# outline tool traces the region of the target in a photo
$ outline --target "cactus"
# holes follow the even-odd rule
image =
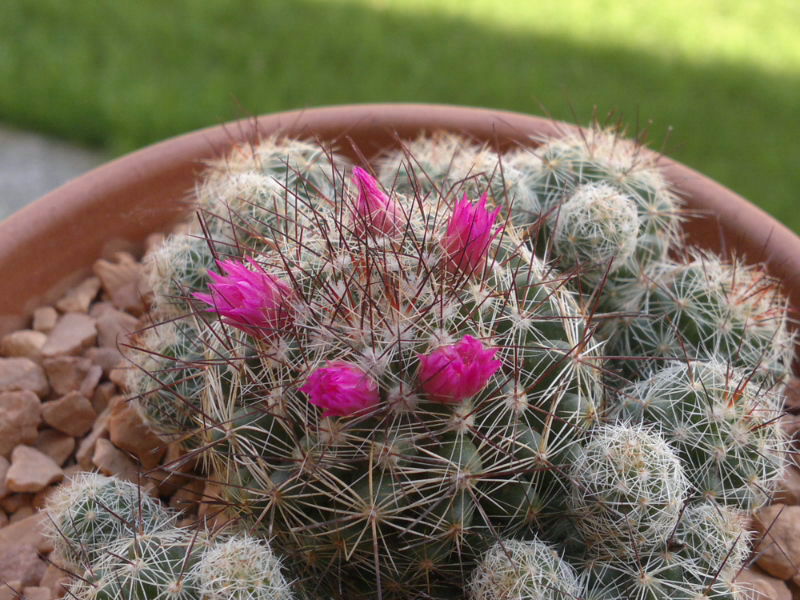
[[[569,498],[570,507],[575,514],[575,523],[588,546],[599,556],[635,555],[666,541],[677,523],[689,487],[679,459],[659,434],[640,427],[624,425],[608,425],[597,430],[590,441],[582,448],[571,468],[572,493]]]
[[[328,597],[337,598],[552,598],[737,598],[730,576],[740,567],[748,544],[735,515],[758,507],[781,471],[783,442],[773,423],[782,403],[777,385],[788,373],[791,344],[783,300],[764,272],[685,248],[680,230],[680,205],[650,153],[598,126],[507,153],[448,134],[415,140],[377,160],[378,180],[336,155],[303,142],[272,138],[259,145],[235,148],[229,159],[216,162],[197,191],[200,223],[168,241],[151,263],[155,325],[142,332],[129,385],[141,412],[162,436],[195,449],[210,477],[221,484],[225,511],[251,536],[215,541],[201,531],[196,552],[178,540],[163,544],[184,558],[185,583],[204,598]],[[103,573],[124,572],[123,566],[98,557],[96,589],[121,590]],[[147,547],[128,540],[120,553],[145,558]],[[279,571],[282,564],[297,582],[293,593]]]
[[[781,381],[787,377],[795,341],[787,328],[786,301],[780,293],[778,283],[756,267],[747,267],[739,262],[726,263],[719,258],[694,250],[687,261],[677,264],[663,263],[653,268],[649,276],[651,283],[639,296],[641,314],[621,323],[610,342],[612,354],[637,357],[727,361],[734,366],[755,372],[771,381]],[[629,373],[638,374],[646,370],[642,360],[633,365],[626,365]],[[637,308],[629,303],[626,309]]]
[[[252,538],[243,536],[231,538],[217,543],[207,548],[200,557],[194,568],[194,575],[199,582],[201,596],[206,600],[290,600],[294,597],[290,587],[281,570],[280,561],[267,546]]]
[[[777,393],[762,386],[743,373],[717,362],[697,362],[693,363],[670,363],[650,377],[621,391],[619,404],[615,411],[622,417],[657,425],[681,457],[687,476],[698,494],[726,505],[753,510],[765,503],[783,473],[785,446],[782,430],[778,422],[782,400]]]
[[[105,552],[111,543],[121,538],[159,530],[173,522],[173,516],[162,507],[159,502],[146,495],[136,484],[114,478],[91,473],[80,473],[67,485],[62,485],[47,501],[47,534],[53,543],[55,560],[65,567],[75,569],[92,564]]]
[[[692,560],[700,572],[704,573],[700,583],[710,585],[719,582],[730,584],[748,559],[750,535],[746,527],[746,521],[740,512],[714,503],[701,503],[687,506],[682,516],[675,533],[675,543],[680,547],[679,554],[688,559]]]
[[[636,249],[639,230],[639,217],[634,200],[607,183],[589,183],[577,187],[571,197],[563,203],[552,217],[555,222],[553,229],[553,247],[563,269],[578,268],[583,278],[589,282],[598,283],[606,275],[625,265],[633,255]]]
[[[528,541],[506,540],[498,542],[487,551],[474,571],[467,585],[467,599],[472,600],[504,600],[508,599],[529,600],[568,600],[580,597],[581,587],[576,574],[572,567],[560,558],[555,550],[540,540],[533,539]]]

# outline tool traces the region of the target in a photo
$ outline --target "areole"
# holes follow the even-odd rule
[[[164,231],[187,214],[185,199],[205,161],[220,157],[231,144],[252,142],[263,136],[276,133],[335,142],[344,155],[366,158],[426,131],[450,130],[493,143],[500,150],[519,144],[532,145],[534,140],[575,126],[539,117],[494,110],[437,105],[375,104],[310,109],[272,114],[211,127],[164,141],[120,158],[71,181],[0,223],[0,281],[4,282],[0,302],[0,335],[21,327],[34,308],[53,300],[86,273],[95,259],[117,248],[140,243],[152,232]],[[705,248],[744,255],[749,262],[765,262],[771,274],[783,282],[795,314],[800,308],[800,239],[786,227],[733,192],[688,167],[662,156],[659,162],[685,202],[690,216],[685,225],[692,243]]]

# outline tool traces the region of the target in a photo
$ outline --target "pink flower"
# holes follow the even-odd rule
[[[426,355],[419,355],[420,363],[419,379],[422,389],[431,401],[442,403],[458,403],[478,393],[501,366],[501,361],[493,359],[498,348],[486,349],[481,341],[467,335],[455,344],[441,347]]]
[[[220,314],[225,322],[246,332],[255,337],[272,338],[293,323],[292,309],[289,302],[293,294],[291,286],[277,277],[266,272],[253,259],[247,259],[253,270],[247,268],[244,263],[234,260],[217,261],[218,266],[227,275],[221,275],[212,271],[208,272],[213,281],[209,286],[211,294],[193,293],[194,297],[211,306],[206,310]]]
[[[316,369],[309,377],[306,383],[298,389],[309,396],[309,402],[323,409],[322,416],[348,416],[375,405],[379,402],[379,396],[378,385],[372,378],[356,365],[342,361],[331,361],[324,367]]]
[[[366,234],[392,236],[401,232],[404,224],[404,219],[402,211],[398,204],[390,199],[386,193],[381,189],[376,179],[371,176],[367,171],[359,167],[354,167],[353,172],[354,179],[359,189],[359,196],[353,216],[356,234],[362,237]]]
[[[475,205],[471,203],[465,193],[461,201],[456,205],[443,240],[442,244],[449,259],[447,268],[452,271],[459,270],[468,275],[480,271],[484,266],[489,247],[492,241],[502,229],[502,226],[491,232],[500,210],[499,206],[492,214],[486,210],[487,193],[482,194],[479,204]]]

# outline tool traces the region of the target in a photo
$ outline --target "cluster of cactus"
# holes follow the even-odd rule
[[[628,599],[744,598],[732,581],[747,558],[749,541],[740,516],[762,505],[781,476],[786,448],[776,421],[782,409],[781,386],[790,372],[793,343],[779,286],[762,269],[690,249],[681,234],[681,202],[662,176],[653,154],[609,131],[596,127],[504,153],[449,133],[419,139],[374,160],[375,176],[319,144],[279,138],[236,148],[197,186],[197,217],[149,257],[154,325],[141,332],[130,370],[129,391],[141,414],[165,440],[191,448],[222,492],[221,503],[239,528],[277,547],[299,598]],[[222,559],[243,551],[232,540],[195,568],[192,547],[208,543],[201,533],[189,544],[186,533],[168,533],[154,541],[165,558],[163,582],[174,569],[223,586],[233,575]],[[118,572],[120,561],[88,555],[94,573]],[[91,534],[80,545],[91,553]]]
[[[115,478],[84,472],[49,498],[47,509],[47,532],[54,545],[53,559],[61,568],[68,569],[77,576],[70,586],[68,597],[82,600],[292,600],[295,596],[281,569],[281,561],[263,541],[245,535],[231,536],[213,536],[207,530],[176,527],[177,516],[148,496],[135,484]]]

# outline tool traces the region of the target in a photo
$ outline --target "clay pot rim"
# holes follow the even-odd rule
[[[183,206],[174,200],[185,196],[204,161],[221,156],[232,143],[250,141],[272,133],[337,140],[350,151],[349,140],[354,140],[367,158],[400,139],[412,138],[423,131],[450,130],[493,142],[503,150],[513,144],[531,144],[532,137],[559,133],[577,126],[530,115],[489,109],[427,104],[365,104],[315,108],[276,113],[217,125],[165,140],[111,161],[59,187],[0,223],[0,277],[7,291],[0,300],[0,333],[18,327],[22,318],[38,305],[57,298],[108,246],[109,238],[140,242],[151,231],[164,230],[186,213]],[[669,180],[676,186],[694,215],[686,225],[693,242],[712,249],[735,250],[752,262],[765,262],[772,275],[783,282],[794,308],[800,308],[800,238],[775,219],[740,196],[694,170],[664,156],[657,157]],[[87,222],[75,222],[78,214]]]

